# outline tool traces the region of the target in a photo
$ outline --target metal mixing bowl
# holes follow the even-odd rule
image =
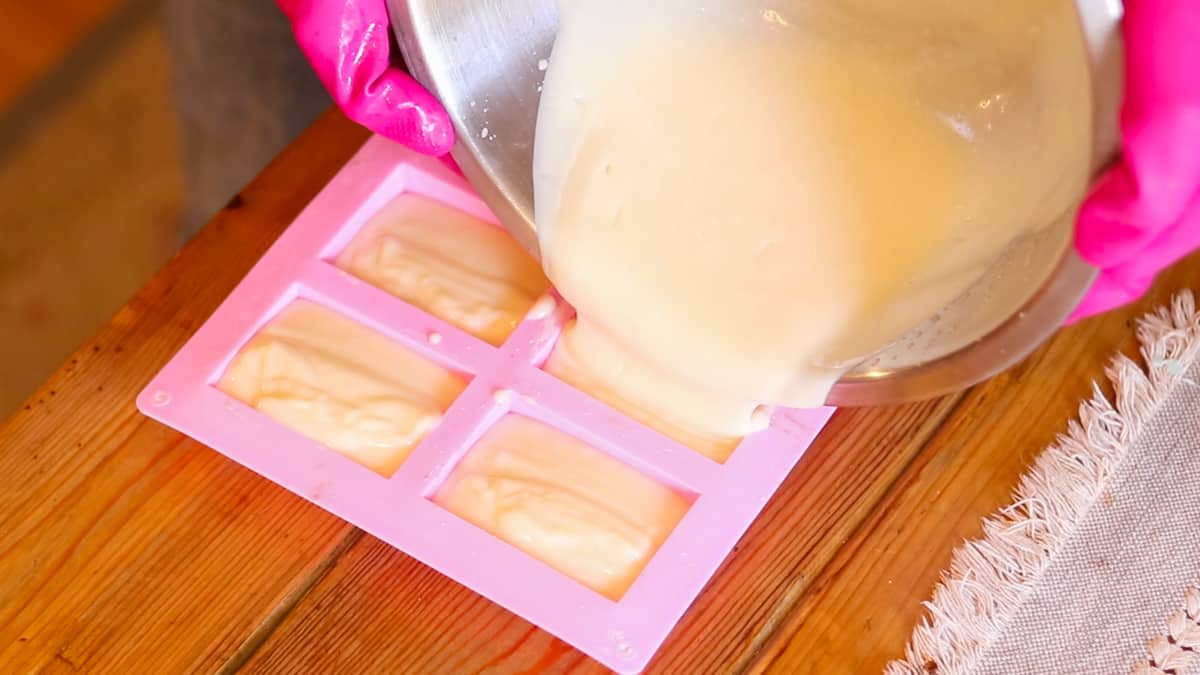
[[[533,216],[532,152],[541,85],[558,24],[555,0],[389,0],[390,14],[399,45],[412,74],[444,103],[455,123],[458,140],[452,154],[469,181],[513,236],[536,257],[538,246]],[[884,350],[845,373],[833,389],[827,403],[846,406],[882,405],[938,396],[973,385],[1015,364],[1052,335],[1080,300],[1095,277],[1095,271],[1078,258],[1071,245],[1074,215],[1070,214],[1061,222],[1015,245],[985,278],[944,311]],[[1114,154],[1117,140],[1116,121],[1121,88],[1120,0],[1077,0],[1082,29],[1091,52],[1095,127],[1093,169],[1099,170]]]

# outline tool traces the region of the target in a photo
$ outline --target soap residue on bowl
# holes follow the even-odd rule
[[[763,406],[819,406],[842,373],[931,317],[979,280],[1012,243],[1058,221],[1073,209],[1088,180],[1091,134],[1090,72],[1073,4],[1068,0],[845,0],[825,3],[783,2],[764,8],[730,0],[715,3],[564,0],[538,117],[534,157],[535,217],[545,270],[579,316],[563,337],[577,367],[656,417],[693,434],[736,437],[753,431]]]

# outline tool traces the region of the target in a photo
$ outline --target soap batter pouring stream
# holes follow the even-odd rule
[[[931,316],[974,283],[1015,239],[1049,225],[1073,208],[1087,185],[1091,136],[1090,74],[1073,4],[1068,0],[858,0],[782,2],[768,6],[730,0],[708,3],[561,0],[560,25],[541,99],[534,155],[535,215],[546,273],[578,313],[547,368],[587,390],[609,390],[663,427],[711,437],[740,437],[763,425],[772,406],[818,406],[842,372]]]

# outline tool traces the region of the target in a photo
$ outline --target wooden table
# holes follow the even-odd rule
[[[202,446],[139,415],[133,397],[213,310],[304,205],[367,137],[364,132],[331,112],[286,150],[0,428],[0,672],[189,672],[596,673],[601,667],[540,630],[360,531]],[[1071,327],[1010,372],[960,395],[902,407],[839,411],[685,618],[651,667],[654,673],[871,673],[899,653],[954,545],[979,533],[979,519],[1003,504],[1024,467],[1063,429],[1115,351],[1135,346],[1129,320],[1200,279],[1200,255],[1166,272],[1149,296],[1134,307]]]

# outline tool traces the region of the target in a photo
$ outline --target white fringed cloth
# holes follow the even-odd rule
[[[1170,306],[1143,318],[1137,327],[1143,364],[1119,355],[1107,371],[1116,395],[1112,402],[1097,389],[1063,437],[1043,453],[1021,481],[1012,504],[984,522],[984,536],[959,548],[927,606],[930,613],[915,630],[904,659],[888,665],[888,674],[996,675],[1085,674],[1119,675],[1200,674],[1200,317],[1192,293],[1178,295]]]

